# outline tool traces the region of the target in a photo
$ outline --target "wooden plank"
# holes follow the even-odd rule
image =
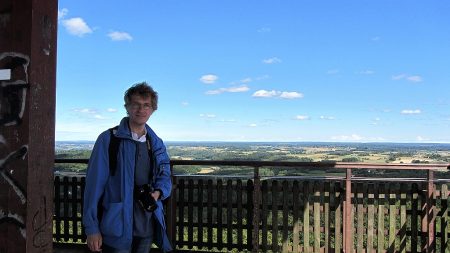
[[[449,219],[448,213],[449,211],[449,203],[448,205],[449,197],[449,192],[447,183],[442,185],[441,196],[441,211],[442,215],[441,220],[441,252],[445,253],[446,252],[450,252],[450,245],[448,233],[450,232]]]
[[[64,221],[63,219],[64,229],[63,236],[65,241],[67,241],[70,239],[69,232],[70,225],[68,220],[69,214],[69,199],[68,195],[69,181],[68,177],[64,177],[63,180],[64,197],[63,202],[63,213]]]
[[[364,243],[364,213],[364,207],[363,203],[364,193],[363,184],[361,183],[357,183],[356,185],[355,192],[355,196],[356,196],[355,200],[356,204],[357,220],[357,226],[356,230],[357,234],[356,236],[357,240],[357,252],[361,252],[363,251]]]
[[[356,187],[356,184],[351,182],[350,181],[351,188],[349,192],[350,192],[350,202],[349,211],[350,211],[349,215],[350,219],[345,221],[350,223],[350,232],[347,239],[349,244],[349,251],[352,252],[354,251],[354,246],[355,240],[354,242],[355,228],[355,213],[356,201],[355,203],[356,197],[355,191]],[[350,172],[350,177],[351,179],[351,170],[347,170],[347,174],[348,173]],[[350,184],[346,183],[346,187]],[[347,195],[346,197],[346,203],[347,201]],[[344,230],[345,228],[345,222],[344,224]],[[346,194],[348,194],[347,191]]]
[[[53,221],[55,225],[56,230],[53,236],[56,240],[58,243],[61,239],[61,178],[57,175],[54,180],[54,217]]]
[[[331,197],[330,190],[330,186],[331,182],[330,181],[326,181],[325,183],[324,181],[324,197],[323,201],[324,205],[324,253],[328,253],[330,250],[330,235],[331,237],[330,228],[330,195]]]
[[[197,236],[198,247],[204,247],[203,228],[203,223],[204,225],[203,218],[203,209],[204,203],[203,199],[204,185],[204,180],[202,179],[198,179],[200,180],[197,180],[197,213],[198,233],[198,238]]]
[[[385,217],[385,211],[386,193],[385,184],[379,184],[378,189],[377,199],[378,205],[377,236],[377,252],[380,253],[384,252],[385,246],[385,225],[384,221]]]
[[[310,192],[309,188],[310,182],[306,181],[304,181],[303,188],[303,201],[304,205],[303,214],[303,228],[304,248],[304,252],[310,252],[310,224],[310,219],[309,221],[310,216],[309,214],[310,204],[309,202]]]
[[[246,228],[247,234],[247,250],[254,252],[258,250],[259,248],[258,246],[254,247],[254,242],[253,231],[255,230],[253,226],[254,226],[254,215],[255,209],[257,213],[258,212],[260,207],[254,207],[254,200],[253,196],[255,190],[253,182],[250,178],[247,182],[246,188],[247,192],[247,204],[246,202],[247,210],[247,230]],[[258,235],[256,244],[259,245],[259,232]],[[259,226],[259,221],[257,225]]]
[[[299,197],[299,193],[300,189],[298,180],[293,181],[293,190],[292,188],[293,194],[293,252],[297,253],[300,252],[300,246],[299,248],[300,240],[299,242],[300,227],[299,212],[300,208]]]
[[[395,243],[396,235],[396,214],[397,212],[395,203],[396,199],[395,188],[395,184],[390,183],[389,186],[389,235],[388,248],[388,252],[395,252],[396,247]]]
[[[283,180],[282,185],[283,202],[282,209],[283,222],[282,231],[282,253],[286,253],[291,251],[289,247],[289,216],[290,214],[289,197],[293,195],[291,195],[291,189],[287,180]]]
[[[80,191],[81,201],[80,199],[81,205],[81,214],[83,214],[83,201],[85,189],[86,181],[85,177],[83,177],[81,178],[80,187]],[[82,226],[82,232],[83,238],[82,242],[85,243],[86,241],[86,237],[85,228],[86,227]],[[81,218],[82,220],[82,217]]]
[[[233,222],[232,213],[233,209],[232,207],[233,201],[232,197],[233,189],[233,181],[229,179],[227,182],[226,190],[227,196],[226,201],[227,199],[227,222],[226,220],[227,228],[226,232],[227,236],[227,249],[230,250],[233,248],[233,227],[232,229]]]
[[[428,173],[427,180],[427,205],[426,209],[427,213],[428,228],[427,245],[428,249],[427,250],[428,252],[432,252],[434,253],[436,250],[436,220],[437,212],[436,205],[435,186],[433,180],[434,182],[434,171],[430,170],[426,172]]]
[[[78,204],[77,197],[77,177],[72,177],[70,186],[71,192],[70,199],[71,205],[70,210],[70,214],[72,225],[72,238],[73,238],[76,243],[80,237],[78,231],[78,226],[79,226],[77,214],[78,207],[77,209]]]
[[[411,251],[412,253],[416,253],[418,249],[418,243],[417,243],[419,239],[418,236],[418,229],[419,217],[418,213],[419,203],[419,191],[417,183],[413,183],[412,186],[412,190],[411,211]]]
[[[236,210],[236,214],[237,222],[236,220],[237,226],[237,243],[239,246],[238,248],[241,252],[244,248],[243,247],[243,232],[244,228],[243,223],[243,212],[244,212],[242,200],[243,193],[242,180],[238,179],[236,183],[236,205],[237,203]]]
[[[272,183],[271,196],[272,194],[272,245],[271,247],[274,252],[279,252],[278,237],[278,207],[279,193],[280,191],[277,180],[273,180]]]
[[[207,183],[207,232],[207,247],[211,249],[213,244],[213,209],[212,205],[213,201],[213,195],[214,189],[213,184],[213,180],[209,179]]]
[[[342,248],[343,243],[342,228],[343,217],[342,214],[342,187],[339,186],[342,185],[338,182],[337,181],[334,185],[334,190],[333,194],[335,201],[334,205],[335,213],[335,222],[334,220],[335,228],[335,253],[340,253]]]
[[[188,182],[188,222],[187,228],[188,232],[187,237],[188,239],[187,244],[190,249],[194,246],[193,241],[194,234],[193,230],[194,226],[193,216],[194,212],[193,207],[194,197],[193,197],[195,187],[193,179],[189,179]]]
[[[262,234],[261,251],[266,252],[268,248],[268,222],[267,220],[269,216],[268,215],[268,208],[269,204],[268,203],[268,182],[269,181],[266,180],[262,181],[262,196],[261,203],[262,207],[261,214],[262,212],[261,219],[262,226],[261,230]]]
[[[420,236],[421,240],[421,251],[423,252],[427,252],[428,239],[427,236],[423,236],[428,233],[428,225],[427,204],[427,195],[426,188],[427,190],[427,185],[426,183],[422,183],[422,189],[419,196],[421,204],[421,229],[422,235]]]
[[[179,208],[178,223],[178,236],[177,245],[181,247],[185,245],[185,241],[184,237],[185,231],[184,223],[185,217],[184,219],[185,199],[185,181],[184,179],[180,179],[178,183],[179,194],[178,195]]]
[[[321,203],[320,199],[321,193],[323,190],[322,184],[320,182],[316,181],[315,181],[313,190],[314,194],[313,203],[313,226],[314,232],[313,230],[314,240],[314,252],[318,253],[319,251],[320,253],[320,237],[321,235],[320,230],[321,226],[320,213]]]
[[[374,225],[375,217],[374,196],[374,185],[373,183],[369,183],[367,187],[368,189],[368,193],[367,198],[368,196],[367,207],[368,211],[367,218],[367,252],[372,252],[374,249]]]
[[[406,247],[407,245],[406,233],[407,229],[407,194],[408,190],[407,187],[408,187],[407,183],[402,183],[400,186],[400,219],[399,240],[399,245],[400,247],[399,252],[406,253],[407,249]]]
[[[222,179],[218,179],[217,182],[217,215],[216,219],[217,223],[217,247],[220,251],[224,247],[223,240],[223,223],[222,219],[223,203],[223,183]]]

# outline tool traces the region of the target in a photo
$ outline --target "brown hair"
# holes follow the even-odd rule
[[[125,106],[129,105],[130,102],[133,95],[138,95],[144,98],[146,98],[150,97],[151,99],[151,105],[153,110],[156,111],[158,106],[158,94],[151,86],[146,83],[148,82],[141,82],[133,85],[127,90],[126,91],[124,96]]]

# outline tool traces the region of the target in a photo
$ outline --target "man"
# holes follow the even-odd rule
[[[94,146],[87,169],[84,199],[83,224],[86,232],[88,248],[92,251],[96,251],[120,253],[148,253],[153,241],[160,247],[163,252],[168,252],[172,250],[166,232],[162,201],[170,195],[172,186],[169,159],[164,143],[146,123],[153,112],[157,109],[158,95],[146,82],[133,85],[125,92],[124,101],[128,117],[123,118],[117,128],[107,130],[100,134]],[[110,143],[115,137],[119,144],[113,160],[108,157],[111,153]],[[149,191],[142,194],[136,194],[138,189],[142,189],[148,185]],[[157,204],[146,210],[146,202],[154,203],[153,198]],[[116,162],[115,168],[109,167]]]

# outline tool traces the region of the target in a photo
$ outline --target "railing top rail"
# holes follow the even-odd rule
[[[318,168],[352,169],[390,170],[450,170],[450,163],[446,164],[445,163],[441,164],[396,164],[388,163],[384,164],[372,163],[334,162],[305,162],[283,161],[271,161],[241,160],[181,160],[175,159],[170,161],[172,165],[193,165],[226,166],[262,167],[290,167],[311,169]],[[87,164],[89,160],[87,159],[55,159],[55,163],[83,163]]]
[[[305,162],[283,161],[258,161],[250,160],[246,161],[228,160],[171,160],[171,165],[211,165],[234,166],[264,167],[274,166],[283,167],[320,168],[352,169],[392,169],[399,170],[397,169],[416,170],[437,170],[450,169],[450,164],[389,164],[367,163],[341,162]]]

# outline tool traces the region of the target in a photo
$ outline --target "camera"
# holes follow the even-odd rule
[[[156,201],[150,194],[154,191],[152,186],[148,184],[143,184],[145,185],[135,186],[134,194],[135,198],[140,204],[143,208],[145,210],[149,212],[152,212],[157,208]]]

